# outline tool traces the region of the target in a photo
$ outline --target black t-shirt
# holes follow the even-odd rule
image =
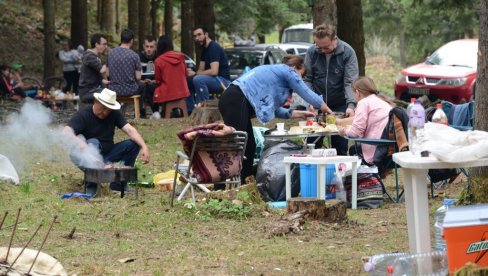
[[[230,81],[230,74],[228,60],[223,48],[219,44],[212,40],[209,44],[207,48],[203,48],[201,55],[201,61],[205,61],[205,70],[210,69],[210,64],[213,62],[219,62],[219,68],[218,75]]]
[[[73,115],[68,124],[74,131],[76,135],[82,134],[86,139],[95,138],[99,140],[101,145],[101,153],[104,154],[108,153],[114,145],[114,140],[115,126],[120,129],[126,125],[127,121],[119,110],[112,110],[108,116],[104,119],[100,119],[93,114],[92,106],[82,109]]]

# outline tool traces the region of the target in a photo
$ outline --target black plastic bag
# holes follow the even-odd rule
[[[292,154],[302,153],[302,146],[289,141],[281,141],[279,142],[270,144],[266,144],[258,164],[256,177],[257,187],[261,194],[264,201],[282,201],[286,200],[285,169],[283,161],[283,158]],[[299,166],[292,164],[291,171],[291,196],[294,197],[298,196],[300,189],[300,181]]]

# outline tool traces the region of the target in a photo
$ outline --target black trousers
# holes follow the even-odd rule
[[[219,101],[219,110],[226,125],[234,127],[237,131],[243,131],[247,132],[248,138],[245,153],[246,158],[243,163],[243,167],[241,173],[241,182],[245,184],[245,178],[253,174],[253,168],[254,156],[256,149],[256,144],[253,132],[251,118],[255,116],[255,111],[246,98],[241,89],[237,86],[231,84],[223,93]]]

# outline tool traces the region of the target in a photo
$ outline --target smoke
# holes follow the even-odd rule
[[[87,150],[77,152],[73,150],[75,143],[64,135],[62,131],[64,126],[51,124],[54,117],[53,113],[39,101],[27,98],[20,111],[9,114],[5,122],[0,123],[0,153],[9,159],[21,177],[28,170],[30,166],[38,162],[71,162],[70,158],[83,160],[83,164],[89,167],[93,166],[89,164],[99,164],[100,160],[103,160],[98,150],[92,147],[87,147]],[[89,163],[91,159],[95,163]],[[74,154],[70,155],[71,150]]]

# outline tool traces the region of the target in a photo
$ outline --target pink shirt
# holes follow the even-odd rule
[[[378,97],[374,94],[372,94],[367,97],[359,101],[355,110],[355,114],[352,126],[345,130],[346,136],[357,138],[370,138],[377,139],[381,138],[382,133],[388,121],[388,117],[389,113],[392,108],[389,104]],[[375,150],[377,146],[373,145],[361,144],[364,159],[368,163],[372,163]]]

